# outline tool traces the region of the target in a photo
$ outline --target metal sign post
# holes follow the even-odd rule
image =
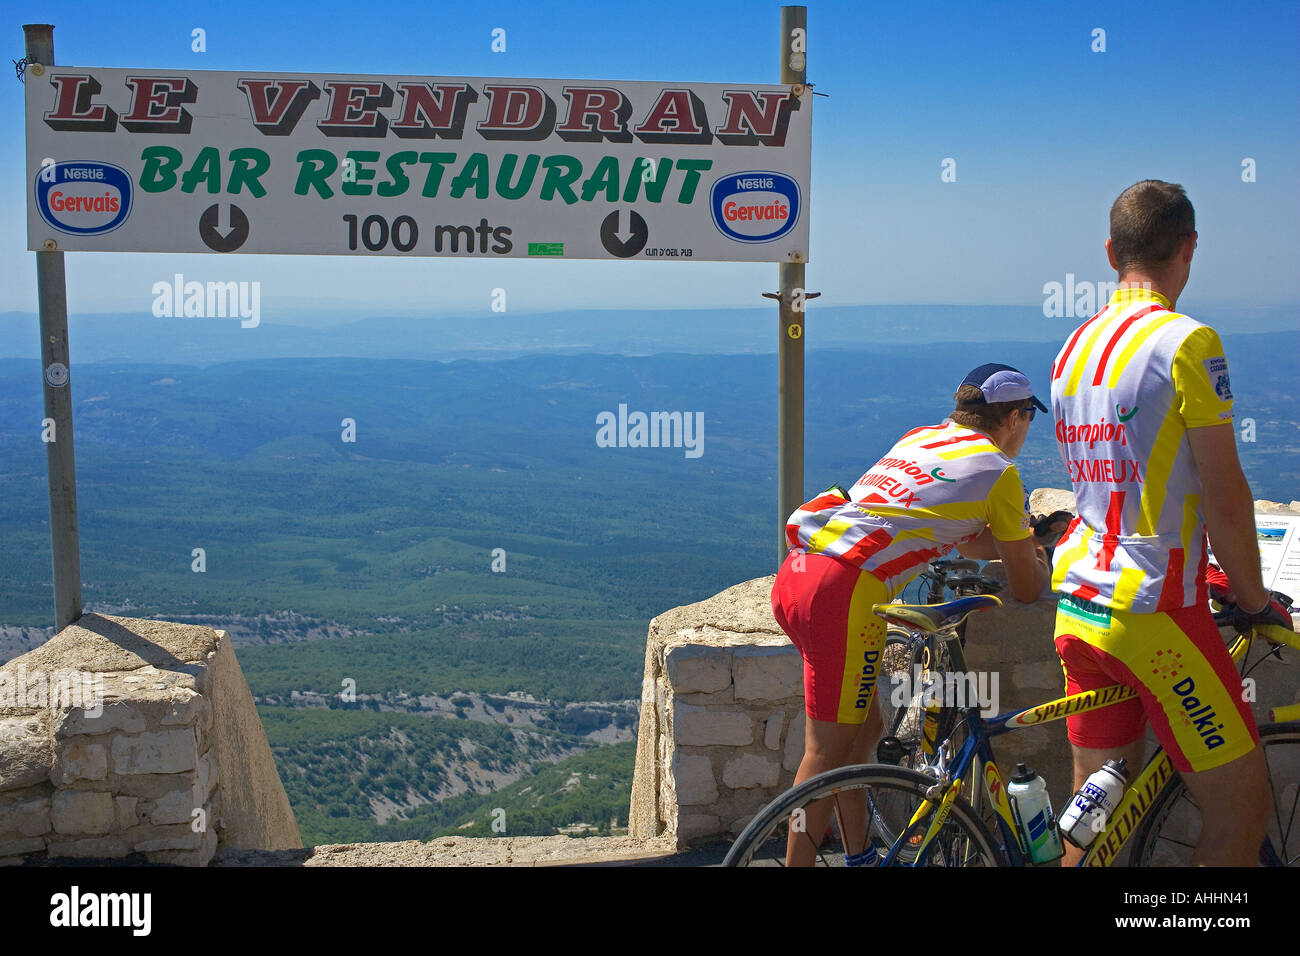
[[[785,525],[787,518],[804,500],[804,295],[805,267],[803,261],[779,263],[778,359],[779,363],[778,465],[778,562],[784,561],[788,548]],[[806,6],[782,6],[781,13],[780,82],[804,86],[806,80]]]
[[[46,443],[56,633],[82,615],[82,605],[77,508],[64,253],[51,247],[36,252],[43,386],[45,429],[53,438]],[[26,71],[28,75],[42,75],[44,67],[54,65],[53,26],[46,24],[24,24]]]

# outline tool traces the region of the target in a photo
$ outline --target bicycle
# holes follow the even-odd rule
[[[955,710],[941,704],[937,711],[931,706],[927,721],[927,701],[947,687],[947,676],[954,673],[946,643],[939,635],[914,626],[894,624],[887,627],[886,643],[881,662],[881,688],[889,686],[888,698],[878,690],[884,728],[876,752],[876,761],[916,769],[932,760],[935,744],[951,735],[957,715]],[[924,588],[926,606],[942,604],[946,590],[958,598],[979,595],[994,595],[1003,589],[1003,583],[982,574],[977,561],[963,558],[942,558],[931,561],[917,579]],[[1073,514],[1060,510],[1033,518],[1032,526],[1036,540],[1050,550]],[[961,647],[965,647],[965,616],[953,626]],[[907,703],[898,700],[900,689]]]
[[[943,707],[926,723],[926,700],[953,670],[946,643],[939,635],[914,624],[888,624],[877,692],[883,717],[882,737],[876,749],[877,761],[916,769],[933,758],[935,744],[951,735],[956,717],[955,709]],[[950,591],[958,598],[979,595],[994,595],[1003,588],[1002,583],[979,573],[979,563],[968,559],[933,559],[918,578],[926,588],[926,605],[936,605],[943,601],[945,591]],[[962,647],[965,643],[965,617],[953,628]]]
[[[845,802],[865,807],[865,819],[849,822],[877,848],[878,866],[1022,866],[1030,864],[992,750],[991,737],[1132,699],[1137,692],[1121,684],[1063,697],[986,719],[977,706],[962,706],[955,730],[935,748],[935,759],[916,769],[879,763],[843,767],[814,776],[767,804],[744,829],[725,858],[723,866],[784,864],[788,834],[803,832],[804,807],[817,800],[834,799],[832,824],[814,846],[816,860],[825,866],[844,863]],[[1157,865],[1181,862],[1194,845],[1200,816],[1165,751],[1159,746],[1124,794],[1078,865],[1110,866],[1132,839],[1130,864]],[[1300,703],[1271,710],[1269,723],[1259,728],[1276,809],[1259,856],[1266,865],[1300,866]],[[872,610],[901,627],[943,636],[951,665],[964,672],[964,657],[956,629],[969,614],[1001,603],[992,595],[976,595],[937,605],[876,605]],[[1300,636],[1276,630],[1267,634],[1272,653],[1279,656],[1282,644],[1300,651]],[[1255,632],[1238,634],[1229,650],[1234,661],[1246,662]],[[991,829],[978,809],[982,795],[988,801]],[[841,794],[864,792],[865,799],[842,801]]]

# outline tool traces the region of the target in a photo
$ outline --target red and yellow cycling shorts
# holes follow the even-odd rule
[[[822,554],[807,554],[797,549],[790,552],[777,575],[771,597],[774,616],[803,656],[806,713],[813,719],[846,724],[863,724],[872,705],[886,637],[885,621],[871,612],[873,604],[889,602],[890,596],[885,584],[873,574],[842,559]]]
[[[1071,694],[1120,683],[1135,689],[1139,696],[1110,706],[1067,717],[1068,737],[1072,743],[1083,748],[1108,749],[1124,746],[1142,737],[1146,720],[1177,770],[1184,772],[1214,769],[1247,753],[1258,744],[1258,732],[1252,713],[1242,698],[1242,681],[1206,606],[1192,606],[1165,613],[1136,614],[1118,611],[1062,594],[1056,618],[1055,645],[1066,675],[1066,693]]]

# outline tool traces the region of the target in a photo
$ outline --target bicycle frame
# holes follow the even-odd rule
[[[963,789],[963,783],[971,766],[979,766],[984,791],[995,813],[1001,847],[1014,867],[1029,864],[991,746],[991,738],[1019,729],[1112,705],[1136,696],[1136,692],[1122,684],[1063,697],[1023,710],[1009,712],[984,720],[976,707],[963,708],[960,723],[968,722],[972,731],[952,758],[940,760],[937,784],[944,787],[937,805],[930,799],[924,800],[883,860],[885,866],[894,864],[905,842],[910,841],[920,823],[930,818],[917,852],[918,859],[945,822],[950,808]],[[1123,799],[1087,851],[1078,866],[1107,866],[1115,860],[1157,796],[1175,771],[1164,749],[1158,749],[1136,780],[1126,789]]]
[[[1137,691],[1124,685],[1112,685],[1059,698],[1021,710],[1008,712],[984,720],[977,707],[964,706],[949,738],[940,745],[936,788],[942,787],[942,795],[929,793],[885,856],[882,865],[894,865],[904,844],[910,842],[920,824],[930,818],[916,852],[918,860],[942,827],[955,800],[960,796],[968,770],[979,766],[984,792],[995,812],[1000,845],[1012,866],[1024,866],[1031,862],[1023,846],[990,742],[992,738],[1019,729],[1110,706],[1137,696]],[[1128,786],[1114,812],[1107,818],[1105,827],[1091,843],[1077,867],[1107,867],[1116,860],[1161,791],[1176,773],[1168,754],[1159,746],[1136,779]],[[955,669],[966,670],[960,640],[952,633],[945,637]],[[1239,635],[1228,651],[1234,661],[1240,661],[1248,653],[1251,635]],[[951,737],[964,722],[971,732],[955,754],[951,754]],[[972,807],[978,814],[976,799],[980,788],[972,787]],[[1266,839],[1264,850],[1271,854],[1272,848]]]

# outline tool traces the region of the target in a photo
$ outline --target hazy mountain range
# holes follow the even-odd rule
[[[291,357],[415,358],[442,360],[482,357],[511,357],[540,351],[568,353],[593,352],[638,355],[661,353],[775,353],[778,333],[776,304],[742,309],[654,310],[599,310],[533,314],[497,313],[421,318],[368,317],[323,328],[278,323],[269,303],[262,304],[260,325],[244,328],[238,318],[156,318],[149,312],[72,315],[69,320],[72,362],[127,361],[172,361],[188,364]],[[1045,318],[1042,307],[920,305],[820,306],[813,300],[808,307],[805,345],[809,349],[855,349],[946,342],[1062,342],[1082,320],[1071,317]],[[1192,312],[1224,334],[1296,330],[1297,309]],[[38,319],[33,312],[0,312],[0,357],[36,358],[39,344]]]

